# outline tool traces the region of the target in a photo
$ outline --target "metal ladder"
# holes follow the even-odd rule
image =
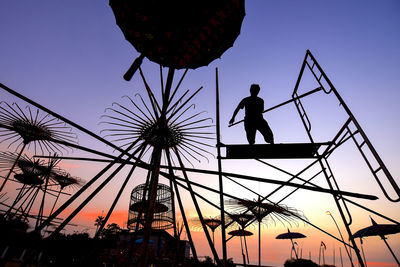
[[[342,129],[338,132],[343,134],[342,139],[338,144],[339,145],[350,139],[352,139],[359,151],[385,197],[392,202],[400,202],[400,188],[394,179],[372,144],[352,113],[318,63],[313,56],[308,49],[293,93],[291,98],[298,98],[297,90],[306,65],[321,87],[326,94],[334,93],[340,104],[346,112],[349,117]],[[299,114],[308,133],[311,137],[311,123],[299,98],[294,101],[298,109]],[[386,188],[381,179],[386,179],[391,188]],[[390,195],[388,190],[394,191]],[[394,194],[396,196],[390,196]]]

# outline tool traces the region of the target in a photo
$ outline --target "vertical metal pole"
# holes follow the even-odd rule
[[[61,192],[63,189],[64,188],[60,188],[60,190],[59,190],[56,198],[53,205],[51,210],[49,214],[49,217],[53,212],[55,207],[60,196]]]
[[[12,209],[13,211],[15,205],[26,195],[27,195],[32,188],[33,187],[26,189],[27,185],[25,183],[20,190],[12,205],[11,205],[7,211],[7,212],[3,215],[5,219],[7,217],[12,213]],[[29,198],[29,195],[28,196]]]
[[[336,266],[335,263],[335,247],[333,247],[333,265]]]
[[[331,213],[329,212],[328,216],[329,215],[330,215],[334,222],[338,231],[343,242],[343,243],[345,242],[343,236],[339,227],[336,221]],[[346,245],[344,245],[345,249],[347,253],[352,266],[354,266],[353,264],[351,255]]]
[[[319,250],[319,255],[318,262],[318,266],[320,266],[321,258],[321,245],[320,243]]]
[[[241,250],[242,254],[243,262],[243,266],[246,266],[246,259],[243,248],[242,236],[240,235]]]
[[[211,238],[207,229],[207,227],[204,222],[203,216],[200,209],[199,205],[196,199],[195,194],[193,190],[186,171],[178,150],[175,147],[174,150],[180,166],[182,170],[182,174],[183,174],[185,180],[194,205],[198,216],[202,225],[204,233],[208,242],[210,248],[213,254],[215,260],[220,267],[220,261]]]
[[[225,222],[224,198],[223,193],[223,178],[221,172],[222,172],[221,153],[220,130],[220,122],[219,97],[219,93],[218,72],[218,68],[216,68],[216,127],[217,149],[218,168],[219,176],[219,187],[220,197],[221,225],[221,231],[223,259],[222,261],[223,265],[223,267],[226,267],[227,257],[226,239]]]
[[[20,209],[21,211],[21,217],[24,215],[26,210],[28,210],[28,206],[29,207],[33,197],[31,197],[32,193],[33,195],[37,194],[37,192],[38,190],[35,191],[35,187],[33,187],[33,186],[27,189],[26,190],[26,194],[24,193],[25,201],[24,199],[17,209],[16,207],[15,210],[15,215],[17,214]],[[10,211],[12,211],[14,209],[13,205],[9,210]],[[7,214],[7,212],[5,217],[11,216],[11,214]],[[22,198],[21,196],[20,201]],[[25,204],[27,202],[26,206]],[[23,206],[25,205],[25,208]],[[26,195],[26,198],[25,196]]]
[[[173,186],[172,179],[170,181],[171,197],[171,205],[173,217],[173,224],[174,236],[177,240],[177,230],[176,225],[177,227],[176,217],[175,212],[176,214],[175,201]]]
[[[181,213],[182,219],[184,223],[186,232],[187,234],[192,251],[193,257],[197,262],[198,260],[197,253],[191,235],[190,229],[187,220],[184,210],[184,209],[180,196],[179,190],[175,179],[173,175],[173,171],[171,167],[172,166],[170,156],[169,150],[166,150],[167,158],[169,167],[169,172],[171,175],[171,179],[169,180],[174,182],[173,183],[179,206]]]
[[[157,195],[157,190],[159,175],[161,160],[162,153],[163,149],[161,146],[154,146],[153,150],[152,159],[153,164],[154,164],[150,181],[149,203],[148,208],[146,215],[145,225],[143,231],[143,241],[142,246],[144,249],[144,259],[139,266],[146,266],[148,257],[147,248],[151,232],[153,218],[154,212],[154,207]],[[162,108],[159,120],[158,122],[162,128],[167,123],[166,118],[172,83],[175,69],[170,67],[168,73],[167,80],[163,96],[163,101]]]
[[[23,211],[22,210],[21,217],[24,216],[26,220],[32,208],[38,194],[40,190],[40,187],[37,187],[31,198],[28,202],[28,203]],[[17,215],[18,210],[17,208],[15,215],[16,213]],[[21,209],[22,209],[22,204],[21,207],[20,205]]]
[[[259,232],[258,241],[258,249],[259,249],[258,253],[259,266],[261,266],[261,220],[258,220],[259,227],[258,232]]]
[[[148,256],[147,249],[149,241],[151,234],[152,223],[154,214],[154,208],[157,196],[157,189],[159,177],[160,164],[161,160],[162,149],[158,147],[154,147],[152,157],[152,161],[154,164],[150,181],[149,202],[147,209],[146,217],[143,232],[143,241],[142,245],[144,256],[143,254],[144,259],[139,266],[145,267],[147,264]]]
[[[43,213],[44,208],[45,198],[47,191],[48,183],[49,179],[49,175],[50,174],[46,175],[46,179],[45,186],[43,190],[43,195],[41,203],[37,217],[35,229],[39,226],[42,221]],[[53,165],[51,162],[51,167],[53,167]]]
[[[167,110],[169,105],[170,95],[175,69],[170,67],[168,71],[167,79],[165,89],[163,96],[163,104],[161,113],[160,117],[165,119]]]
[[[295,253],[296,259],[298,259],[298,256],[295,248],[294,243],[292,238],[290,238],[290,240],[292,244],[292,249]]]
[[[343,267],[343,260],[341,251],[341,247],[339,247],[339,251],[341,263],[341,267]]]
[[[185,227],[186,232],[192,251],[193,258],[197,261],[198,261],[197,253],[195,248],[193,240],[191,234],[190,230],[185,213],[181,198],[180,197],[179,190],[175,181],[175,179],[173,182],[175,190],[177,196],[178,202],[182,217]]]
[[[245,247],[246,254],[247,260],[248,265],[249,263],[249,257],[247,244],[246,237],[245,235],[243,236]],[[242,229],[244,233],[244,228],[242,225]]]

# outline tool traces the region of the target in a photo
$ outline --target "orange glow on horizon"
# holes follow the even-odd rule
[[[128,216],[128,215],[127,211],[119,210],[115,210],[111,215],[108,221],[108,223],[116,223],[122,227],[126,223]],[[82,219],[83,221],[94,222],[97,217],[102,215],[104,218],[106,215],[106,213],[100,214],[97,212],[84,211],[79,213],[76,217],[77,220]]]
[[[394,263],[384,262],[371,262],[367,261],[367,265],[370,266],[398,266]]]

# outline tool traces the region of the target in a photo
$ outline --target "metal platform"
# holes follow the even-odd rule
[[[273,159],[286,159],[309,158],[315,158],[317,157],[316,153],[321,146],[331,144],[328,142],[326,143],[297,143],[275,144],[242,145],[220,145],[226,148],[226,156],[220,158],[225,159],[266,159],[264,158]]]

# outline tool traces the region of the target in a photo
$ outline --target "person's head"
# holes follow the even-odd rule
[[[250,87],[250,92],[252,96],[257,96],[260,90],[260,86],[257,84],[252,84]]]

